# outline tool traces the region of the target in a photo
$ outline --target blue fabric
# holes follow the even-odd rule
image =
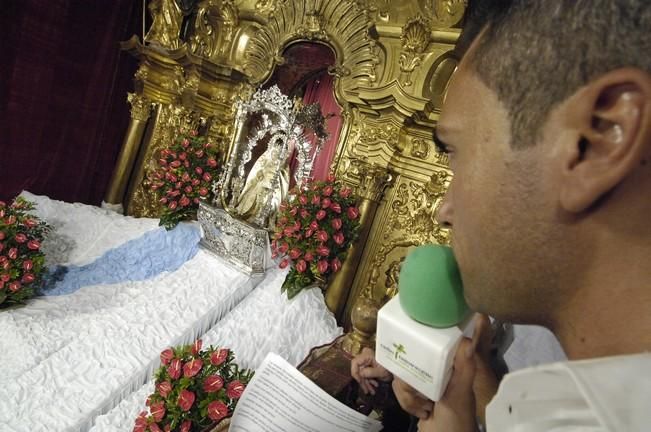
[[[194,257],[198,251],[198,245],[201,235],[199,227],[193,224],[179,224],[175,229],[168,231],[162,228],[147,232],[142,236],[108,251],[92,263],[82,266],[59,266],[50,270],[44,278],[43,284],[39,294],[46,296],[52,296],[70,294],[85,286],[104,284],[114,284],[127,281],[143,281],[166,271],[172,272],[178,269],[187,261]]]

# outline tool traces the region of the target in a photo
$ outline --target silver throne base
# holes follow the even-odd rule
[[[212,206],[204,202],[200,202],[197,217],[204,234],[200,244],[205,249],[220,257],[238,269],[250,275],[257,275],[264,274],[267,265],[269,246],[268,231],[253,226],[247,223],[234,218],[222,208]]]

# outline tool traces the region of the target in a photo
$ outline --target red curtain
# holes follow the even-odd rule
[[[83,1],[77,0],[10,0],[2,3],[3,55],[0,78],[0,199],[6,200],[25,190],[63,200],[100,204],[106,189],[130,118],[126,97],[136,65],[135,59],[120,51],[119,42],[139,32],[142,16],[141,3],[130,0]]]
[[[320,104],[322,112],[325,116],[333,115],[327,121],[327,130],[329,134],[329,138],[324,144],[320,154],[316,157],[313,169],[313,178],[317,180],[323,180],[328,176],[330,165],[334,156],[342,123],[341,110],[335,99],[334,92],[334,81],[332,76],[325,73],[308,82],[303,100],[305,104],[317,102]]]

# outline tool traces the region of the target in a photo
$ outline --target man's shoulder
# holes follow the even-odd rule
[[[642,353],[633,355],[611,357],[569,362],[561,362],[525,369],[505,376],[498,393],[487,408],[489,431],[509,431],[527,424],[526,431],[550,430],[563,424],[572,425],[568,430],[613,431],[639,431],[648,426],[648,416],[651,410],[651,353]]]

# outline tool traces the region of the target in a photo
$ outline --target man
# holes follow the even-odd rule
[[[463,279],[466,300],[472,309],[508,322],[545,325],[558,337],[570,361],[507,374],[486,412],[488,432],[529,431],[639,431],[651,429],[651,246],[651,8],[646,0],[520,0],[500,3],[476,37],[464,36],[472,41],[450,85],[436,133],[436,143],[448,153],[454,176],[438,219],[453,229],[453,246]],[[472,342],[464,341],[457,353],[453,375],[443,398],[434,405],[431,415],[419,423],[419,431],[476,431],[473,385],[479,367]],[[405,406],[405,393],[397,385],[396,394]]]

